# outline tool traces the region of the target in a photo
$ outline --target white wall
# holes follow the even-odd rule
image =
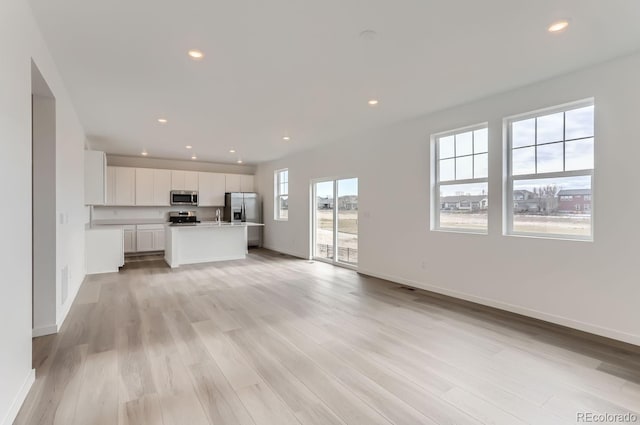
[[[295,155],[259,166],[256,180],[264,197],[265,223],[265,247],[303,257],[309,256],[309,188],[311,179],[331,176],[359,178],[360,239],[359,248],[359,270],[364,273],[505,309],[640,345],[640,295],[638,251],[640,199],[638,115],[640,111],[640,87],[637,76],[640,71],[640,53],[589,69],[508,92],[346,140],[340,140],[333,146]],[[502,129],[504,117],[595,96],[596,118],[594,243],[502,236]],[[490,143],[490,235],[455,234],[430,231],[429,185],[430,167],[430,134],[489,121]],[[289,168],[289,222],[273,222],[273,171],[282,168]]]
[[[61,267],[68,264],[71,276],[67,300],[62,304],[59,292],[58,321],[62,320],[84,276],[84,230],[83,223],[86,211],[82,204],[83,184],[83,155],[84,133],[58,73],[34,21],[28,2],[21,0],[5,0],[0,3],[0,50],[3,54],[0,74],[0,141],[2,148],[0,159],[0,182],[3,198],[12,200],[0,210],[0,220],[4,225],[0,239],[0,268],[2,275],[0,282],[0,339],[0,425],[11,424],[34,378],[31,366],[32,302],[31,257],[32,253],[31,230],[31,58],[36,63],[56,98],[57,130],[56,172],[58,213],[66,217],[65,224],[57,224],[57,268],[59,280]]]

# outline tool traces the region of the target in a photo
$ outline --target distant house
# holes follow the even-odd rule
[[[334,205],[334,199],[331,197],[322,197],[318,196],[317,199],[317,208],[320,209],[333,209]]]
[[[356,195],[346,195],[338,198],[338,204],[339,210],[357,210],[358,208],[358,196]]]
[[[555,212],[557,209],[557,198],[553,196],[540,197],[534,192],[527,190],[513,190],[513,211],[516,213],[526,213],[524,212],[538,213]]]
[[[591,189],[571,189],[569,190],[560,190],[558,193],[558,211],[566,213],[590,213],[591,209]]]
[[[513,200],[516,201],[525,201],[531,199],[532,199],[536,196],[533,192],[526,190],[514,190],[513,193]]]
[[[458,211],[478,211],[487,210],[488,206],[488,199],[487,195],[458,195],[454,196],[440,197],[441,210]]]

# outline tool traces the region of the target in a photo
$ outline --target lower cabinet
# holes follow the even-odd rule
[[[160,251],[164,250],[164,231],[165,233],[164,225],[137,225],[136,236],[136,252],[141,252]]]
[[[136,225],[123,225],[124,241],[124,253],[132,253],[136,252]]]
[[[103,226],[99,228],[93,228],[85,230],[85,265],[87,274],[93,274],[114,272],[118,272],[120,267],[124,265],[124,256],[122,240],[122,229],[116,226]]]

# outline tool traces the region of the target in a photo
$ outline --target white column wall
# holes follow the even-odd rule
[[[87,212],[83,204],[83,166],[84,132],[59,75],[33,17],[28,2],[21,0],[5,0],[0,3],[0,51],[2,55],[0,74],[0,139],[2,150],[0,157],[0,192],[3,196],[4,204],[0,211],[0,221],[4,224],[0,239],[0,268],[2,275],[0,282],[0,320],[3,325],[0,331],[0,425],[11,424],[34,378],[31,367],[32,303],[31,183],[31,58],[36,63],[56,98],[56,129],[57,138],[56,161],[56,202],[59,214],[65,214],[66,220],[57,219],[57,279],[59,281],[62,267],[69,265],[70,279],[66,302],[62,302],[59,282],[57,282],[57,318],[60,325],[84,276],[84,224]]]

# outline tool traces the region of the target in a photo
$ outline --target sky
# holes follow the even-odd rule
[[[350,179],[344,179],[338,181],[338,196],[353,195],[358,195],[358,178],[352,178]],[[316,192],[317,196],[323,197],[333,197],[333,181],[326,182],[321,182],[316,184]]]
[[[593,167],[594,106],[589,106],[576,109],[518,121],[512,122],[513,171],[514,175],[521,175],[548,172],[556,172],[589,169]]]

